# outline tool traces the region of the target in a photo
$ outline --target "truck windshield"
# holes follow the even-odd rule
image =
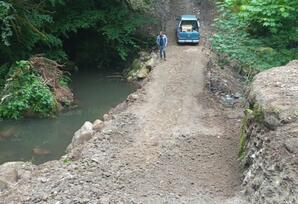
[[[198,31],[199,29],[199,27],[197,21],[193,20],[183,20],[185,21],[181,21],[180,28],[181,31],[183,32],[187,32]]]

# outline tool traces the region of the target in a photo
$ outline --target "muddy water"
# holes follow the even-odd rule
[[[128,94],[134,90],[133,86],[116,78],[109,78],[110,74],[104,74],[104,75],[92,72],[86,73],[77,73],[73,78],[72,87],[76,97],[79,108],[68,112],[62,113],[55,119],[27,119],[19,121],[0,121],[0,164],[9,161],[31,161],[37,165],[46,161],[56,159],[63,155],[67,146],[71,141],[74,132],[87,120],[92,121],[99,118],[111,108],[118,104],[126,98]]]

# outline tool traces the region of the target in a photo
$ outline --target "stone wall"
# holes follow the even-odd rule
[[[271,69],[263,72],[257,75],[252,83],[249,95],[249,108],[245,110],[245,115],[241,132],[241,145],[240,156],[244,169],[244,176],[243,185],[245,192],[251,203],[269,204],[275,204],[298,203],[298,61],[291,61],[288,65]]]

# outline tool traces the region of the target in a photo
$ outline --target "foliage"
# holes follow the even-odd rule
[[[0,45],[0,62],[8,62],[4,59],[9,59],[9,62],[22,58],[28,58],[32,53],[36,52],[40,52],[42,47],[49,49],[53,49],[54,48],[59,49],[62,47],[62,43],[60,39],[56,36],[52,35],[51,30],[49,26],[53,23],[53,19],[50,12],[46,10],[46,3],[43,1],[27,1],[9,0],[7,1],[0,1],[0,17],[1,15],[0,26],[1,38],[2,42]]]
[[[9,13],[12,8],[12,5],[6,2],[2,1],[0,1],[0,18],[2,19],[1,38],[3,44],[4,42],[4,45],[8,46],[10,45],[9,41],[9,37],[12,36],[12,30],[11,26],[9,22],[15,18],[11,15]]]
[[[134,36],[137,29],[151,22],[137,11],[131,9],[131,1],[119,0],[103,0],[99,1],[89,0],[50,0],[52,1],[32,0],[23,1],[15,0],[9,0],[7,1],[0,1],[0,30],[2,43],[0,45],[0,62],[4,63],[5,59],[16,60],[22,58],[28,58],[33,54],[44,52],[53,59],[65,59],[67,56],[63,48],[63,40],[73,33],[78,33],[83,30],[94,31],[98,33],[97,37],[104,42],[104,47],[112,52],[117,52],[122,59],[126,59],[132,47],[138,47]]]
[[[137,29],[151,22],[151,20],[136,12],[130,10],[123,1],[101,1],[100,3],[96,4],[91,1],[85,1],[77,0],[71,5],[67,5],[67,9],[62,7],[65,12],[61,13],[64,16],[57,15],[55,19],[57,26],[57,32],[64,34],[66,37],[70,34],[79,32],[81,30],[91,30],[97,32],[97,37],[103,42],[105,49],[110,49],[110,52],[117,52],[122,59],[126,59],[132,48],[138,48],[137,39],[136,41],[135,34]]]
[[[228,54],[230,58],[241,62],[242,66],[247,67],[251,70],[261,71],[272,67],[286,64],[290,60],[298,58],[298,28],[297,24],[298,14],[298,0],[275,0],[269,1],[253,0],[225,0],[218,3],[221,14],[221,17],[214,22],[218,32],[212,37],[213,47],[216,52]]]
[[[23,116],[24,113],[29,113],[31,112],[43,116],[50,116],[56,112],[57,106],[56,100],[51,91],[50,88],[44,85],[42,78],[37,72],[33,70],[29,62],[27,61],[18,61],[15,66],[12,67],[9,74],[6,85],[2,92],[2,96],[0,107],[0,118],[8,118],[17,119]]]
[[[297,0],[272,0],[268,1],[268,0],[263,1],[259,0],[254,1],[244,1],[240,8],[240,10],[238,14],[242,21],[248,24],[251,31],[256,33],[261,35],[261,33],[266,34],[283,33],[286,28],[289,35],[297,34],[298,2]]]
[[[127,4],[131,9],[138,10],[142,10],[142,11],[150,9],[150,5],[151,5],[153,0],[127,0]]]
[[[67,165],[71,163],[73,161],[67,158],[63,160],[63,164]]]
[[[4,64],[0,66],[0,91],[4,88],[6,80],[5,82],[5,79],[9,71],[9,66],[8,64]]]
[[[59,79],[59,83],[61,86],[68,87],[71,81],[71,78],[67,75],[63,74],[65,75],[61,75]]]

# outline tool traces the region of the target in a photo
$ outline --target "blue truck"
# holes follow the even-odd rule
[[[175,20],[177,20],[176,33],[177,42],[178,44],[187,43],[191,43],[198,44],[200,40],[200,24],[198,18],[194,15],[182,15]]]

